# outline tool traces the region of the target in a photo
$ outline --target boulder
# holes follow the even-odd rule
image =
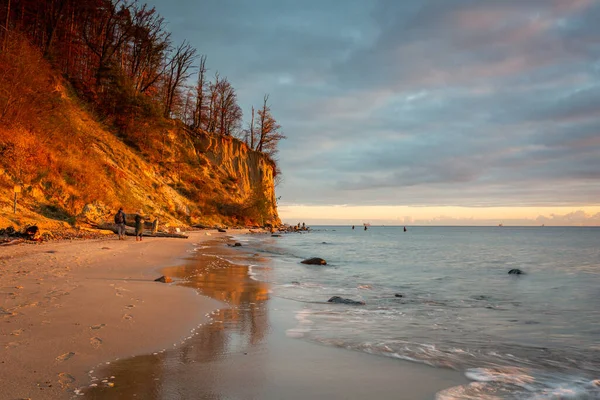
[[[327,265],[327,263],[324,259],[316,257],[307,259],[301,261],[301,263],[311,265]]]
[[[225,233],[226,231],[226,229],[220,228],[218,228],[218,232],[220,232]]]
[[[277,234],[272,234],[271,237],[281,237],[281,235]]]
[[[38,227],[34,225],[30,226],[25,229],[24,236],[29,240],[38,240],[40,236],[40,231]]]
[[[165,283],[171,283],[173,282],[172,278],[171,278],[167,276],[162,276],[158,278],[153,281]]]
[[[396,292],[395,297],[399,298],[403,298],[404,296],[401,294],[397,293]]]
[[[333,296],[327,301],[330,303],[348,304],[351,305],[365,305],[365,303],[361,301],[357,301],[349,299],[346,299],[339,296]]]
[[[524,272],[519,269],[512,269],[507,273],[513,275],[518,275],[525,274]]]

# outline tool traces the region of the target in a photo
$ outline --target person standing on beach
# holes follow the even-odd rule
[[[125,240],[125,231],[126,219],[126,215],[124,212],[122,207],[120,207],[114,218],[115,224],[116,224],[117,232],[120,241],[121,240]]]
[[[144,224],[144,220],[141,214],[137,213],[135,217],[135,232],[136,240],[137,242],[139,237],[139,241],[142,241],[143,232]]]

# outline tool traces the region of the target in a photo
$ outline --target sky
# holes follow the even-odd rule
[[[600,0],[333,0],[149,0],[166,19],[174,41],[188,40],[202,54],[206,54],[209,73],[220,72],[236,88],[240,105],[248,118],[251,105],[260,106],[264,93],[270,94],[271,110],[288,139],[281,141],[279,159],[283,179],[276,188],[280,216],[284,222],[360,224],[364,222],[389,224],[484,225],[600,225],[600,23]]]

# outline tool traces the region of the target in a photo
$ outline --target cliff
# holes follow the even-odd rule
[[[36,224],[50,228],[54,226],[72,226],[109,220],[120,205],[126,212],[143,214],[169,226],[204,225],[248,226],[279,223],[274,190],[274,164],[262,154],[251,150],[237,139],[213,135],[207,132],[191,132],[177,122],[138,119],[130,122],[128,130],[116,130],[114,121],[100,120],[41,56],[36,49],[21,45],[10,48],[0,54],[0,227]],[[17,194],[17,212],[13,213],[14,185],[21,185],[21,192]]]

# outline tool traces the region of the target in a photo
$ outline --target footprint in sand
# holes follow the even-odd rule
[[[130,305],[126,305],[125,308],[130,309],[134,308],[136,306],[131,304]]]
[[[11,342],[7,343],[4,347],[7,349],[11,348],[15,348],[19,346],[21,344],[17,342]]]
[[[67,373],[62,372],[58,374],[58,381],[62,389],[64,389],[69,388],[71,383],[75,382],[76,379],[71,375]]]
[[[64,354],[63,354],[57,357],[56,358],[57,361],[66,361],[73,357],[76,354],[73,352],[69,352]]]
[[[90,339],[90,344],[96,349],[98,348],[102,345],[103,341],[103,340],[98,337],[93,337],[91,338]]]
[[[105,324],[101,323],[103,324],[99,324],[91,326],[90,325],[90,329],[94,330],[98,330],[104,327],[105,326],[107,325]]]
[[[23,329],[18,329],[11,332],[12,337],[13,336],[17,336],[21,335],[24,331]]]
[[[126,314],[121,317],[125,320],[129,320],[133,319],[133,316],[129,315],[130,314]]]
[[[6,309],[2,307],[0,307],[0,315],[5,316],[12,316],[16,315],[16,313],[12,311]]]

